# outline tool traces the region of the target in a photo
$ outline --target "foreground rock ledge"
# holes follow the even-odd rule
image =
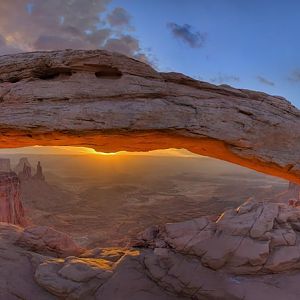
[[[140,248],[104,248],[84,249],[80,247],[67,235],[48,227],[34,226],[24,229],[14,225],[0,223],[0,299],[30,299],[49,300],[53,299],[96,300],[186,300],[190,299],[201,300],[300,300],[300,208],[281,203],[259,202],[251,199],[236,209],[229,209],[216,220],[212,217],[202,217],[178,223],[171,223],[160,226],[154,226],[141,233],[134,242]]]
[[[284,99],[253,91],[236,89],[225,85],[217,86],[195,80],[178,73],[159,73],[146,64],[121,55],[100,50],[92,51],[65,50],[65,51],[27,53],[0,57],[0,148],[36,145],[76,145],[92,147],[97,150],[110,152],[119,150],[140,151],[168,148],[185,148],[195,153],[210,156],[245,166],[266,173],[300,183],[300,111]]]

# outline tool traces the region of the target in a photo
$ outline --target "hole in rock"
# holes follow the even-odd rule
[[[58,68],[39,68],[33,72],[33,76],[36,78],[43,80],[52,80],[58,78],[62,79],[65,78],[72,76],[72,72],[70,69]]]
[[[97,66],[97,71],[95,72],[95,76],[98,78],[118,79],[119,78],[122,76],[122,72],[118,69],[114,67],[104,66],[99,66],[98,68]]]
[[[12,77],[8,79],[8,82],[12,83],[16,83],[20,81],[21,80],[17,77]]]
[[[46,225],[69,234],[81,245],[87,247],[124,246],[139,233],[150,226],[193,219],[205,215],[209,215],[215,218],[227,208],[235,208],[252,196],[267,201],[287,201],[292,197],[298,197],[297,192],[290,188],[286,181],[219,160],[197,155],[182,149],[173,149],[134,153],[135,152],[99,153],[89,148],[71,147],[36,147],[0,150],[0,206],[5,207],[5,201],[17,201],[16,196],[22,202],[26,222],[37,225]],[[5,179],[17,178],[20,182],[20,193],[5,193]],[[1,221],[15,221],[6,215],[11,212],[1,210]]]

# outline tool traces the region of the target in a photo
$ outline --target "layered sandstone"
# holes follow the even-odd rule
[[[20,181],[17,175],[13,172],[0,172],[0,222],[3,222],[20,225],[26,225],[26,220],[23,207],[20,198]]]
[[[16,147],[34,145],[84,145],[103,151],[113,152],[118,150],[139,151],[167,148],[185,148],[193,152],[218,158],[232,162],[295,182],[300,183],[300,111],[283,98],[252,91],[233,88],[225,85],[217,86],[196,80],[177,73],[159,73],[146,64],[121,55],[100,50],[88,51],[65,50],[67,51],[40,52],[10,55],[0,57],[0,147]]]

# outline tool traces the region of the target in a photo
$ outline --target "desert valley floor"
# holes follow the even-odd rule
[[[153,225],[161,225],[166,223],[183,221],[206,215],[220,215],[225,209],[236,207],[252,196],[260,200],[274,200],[287,190],[289,184],[285,181],[221,161],[203,157],[133,156],[119,156],[75,155],[71,156],[63,155],[26,155],[33,170],[39,160],[44,170],[45,181],[37,181],[32,179],[22,180],[22,189],[21,196],[26,213],[33,224],[52,226],[58,230],[69,233],[79,244],[90,247],[101,246],[124,246],[140,232]],[[2,156],[11,159],[12,165],[16,165],[22,156],[18,155]]]

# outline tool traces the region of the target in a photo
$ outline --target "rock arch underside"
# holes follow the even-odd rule
[[[0,148],[45,145],[87,146],[99,151],[112,152],[123,150],[132,151],[145,151],[169,148],[184,148],[198,154],[214,157],[292,181],[289,186],[295,190],[300,182],[300,111],[284,98],[247,90],[233,88],[226,85],[217,86],[190,78],[179,73],[160,73],[142,62],[117,54],[99,50],[91,51],[66,50],[50,52],[39,52],[0,56]],[[151,227],[143,232],[125,249],[82,249],[67,235],[45,226],[25,225],[24,214],[22,209],[22,222],[13,224],[0,223],[0,299],[26,299],[173,300],[181,299],[246,300],[268,299],[277,300],[295,300],[300,298],[300,208],[282,203],[260,201],[250,199],[237,208],[228,210],[218,217],[201,217],[188,221]],[[20,211],[21,204],[11,196],[18,198],[19,186],[17,175],[12,172],[0,174],[0,198],[9,199],[0,208],[14,214]]]

